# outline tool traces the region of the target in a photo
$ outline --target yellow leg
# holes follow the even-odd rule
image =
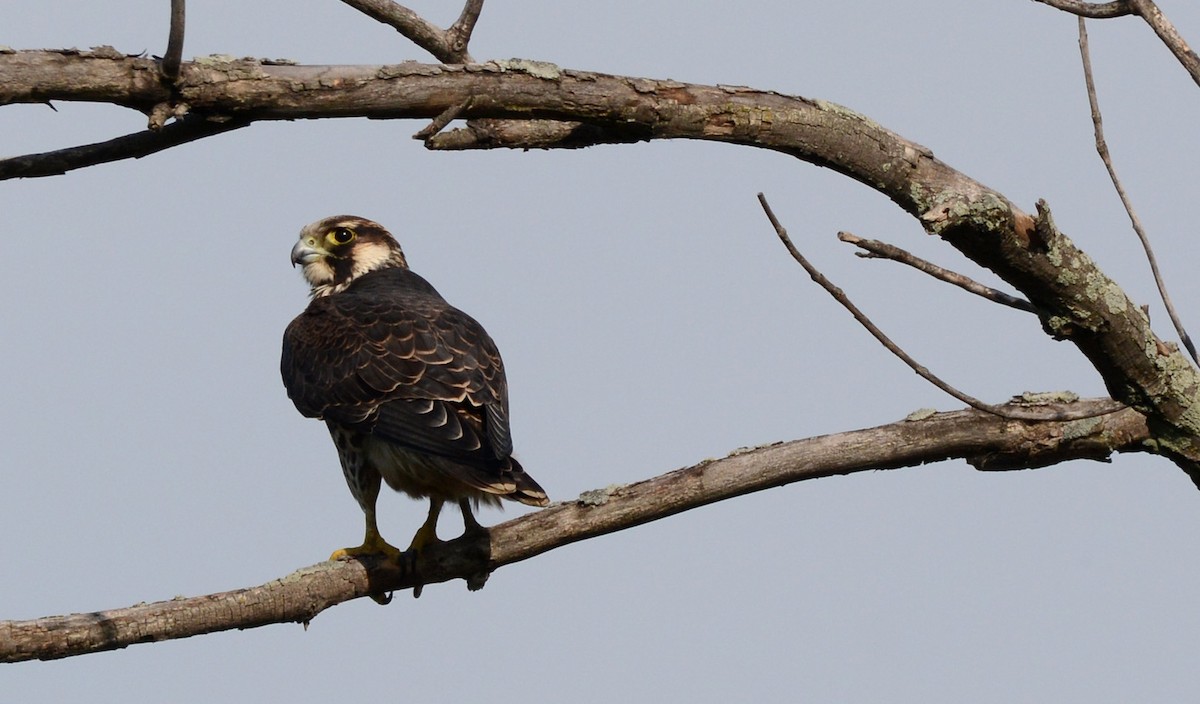
[[[374,509],[366,511],[366,527],[364,541],[361,546],[339,549],[331,555],[330,560],[336,560],[351,556],[366,555],[382,555],[393,560],[398,559],[401,554],[400,550],[386,542],[378,531]]]
[[[431,499],[430,507],[427,518],[423,525],[419,528],[410,545],[409,550],[419,553],[426,546],[433,543],[439,542],[436,533],[437,520],[443,504],[443,500]]]

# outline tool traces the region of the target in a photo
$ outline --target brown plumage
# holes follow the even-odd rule
[[[336,444],[346,480],[367,517],[364,544],[334,554],[399,553],[379,536],[375,518],[375,503],[382,479],[395,490],[431,501],[429,516],[412,541],[417,550],[435,538],[436,518],[444,501],[458,501],[468,530],[478,527],[470,511],[471,503],[499,504],[502,498],[540,507],[549,503],[545,493],[512,456],[506,381],[502,361],[494,342],[474,319],[448,304],[427,281],[409,270],[400,246],[381,225],[356,216],[332,216],[305,227],[292,253],[293,263],[302,265],[314,297],[307,309],[289,325],[284,335],[281,370],[287,393],[303,416],[324,419]]]

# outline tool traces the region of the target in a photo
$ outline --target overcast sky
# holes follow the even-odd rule
[[[327,214],[354,213],[380,221],[399,237],[412,267],[488,328],[506,358],[517,456],[554,499],[651,476],[747,446],[893,422],[919,407],[960,408],[889,356],[788,259],[753,198],[764,190],[801,248],[914,356],[965,391],[995,403],[1028,389],[1103,394],[1101,381],[1073,346],[1049,341],[1032,316],[991,305],[890,263],[860,260],[834,238],[838,229],[887,240],[995,284],[880,195],[838,175],[778,154],[710,143],[655,143],[559,152],[429,153],[410,137],[423,123],[350,119],[258,125],[147,157],[52,178],[0,183],[7,296],[0,297],[0,535],[0,620],[88,611],[256,585],[318,561],[362,537],[362,514],[346,488],[325,427],[296,413],[277,375],[281,331],[307,303],[307,287],[287,259],[300,227]],[[1139,454],[1107,464],[1077,462],[1034,472],[979,474],[961,462],[797,483],[564,548],[497,572],[478,594],[458,582],[428,587],[416,602],[403,592],[386,609],[364,599],[322,612],[307,630],[293,624],[217,634],[52,662],[0,666],[0,699],[15,702],[98,701],[575,701],[1190,701],[1200,696],[1200,493],[1170,462]],[[1028,0],[879,2],[661,2],[639,3],[489,2],[470,48],[476,59],[520,57],[610,73],[751,86],[844,103],[914,141],[1028,209],[1045,197],[1062,227],[1169,333],[1144,260],[1094,151],[1072,18]],[[1200,334],[1200,285],[1195,277],[1200,91],[1142,22],[1127,18],[1089,25],[1109,143],[1186,321]],[[431,60],[396,33],[336,1],[190,2],[185,57],[216,53],[332,64]],[[17,48],[114,46],[125,53],[163,52],[168,1],[9,0],[0,7],[0,43]],[[145,118],[127,109],[61,104],[0,108],[0,154],[15,155],[110,138],[145,127]],[[420,524],[426,507],[389,492],[379,500],[382,533],[402,546]],[[1159,3],[1193,44],[1200,43],[1200,6],[1192,0]],[[444,27],[459,11],[446,1],[413,5]],[[439,532],[455,537],[462,523],[448,510]],[[488,525],[529,509],[481,512]]]

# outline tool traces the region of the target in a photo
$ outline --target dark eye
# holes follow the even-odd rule
[[[329,233],[328,238],[333,244],[342,245],[347,244],[355,238],[355,234],[353,230],[343,227],[339,227],[334,229]]]

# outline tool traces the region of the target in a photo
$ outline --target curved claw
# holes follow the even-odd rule
[[[359,556],[376,555],[393,562],[399,562],[403,553],[397,548],[389,544],[379,535],[378,531],[368,527],[363,544],[359,546],[344,548],[334,551],[329,559],[333,561]],[[370,598],[380,605],[388,605],[392,600],[392,592],[382,593],[369,594]]]

